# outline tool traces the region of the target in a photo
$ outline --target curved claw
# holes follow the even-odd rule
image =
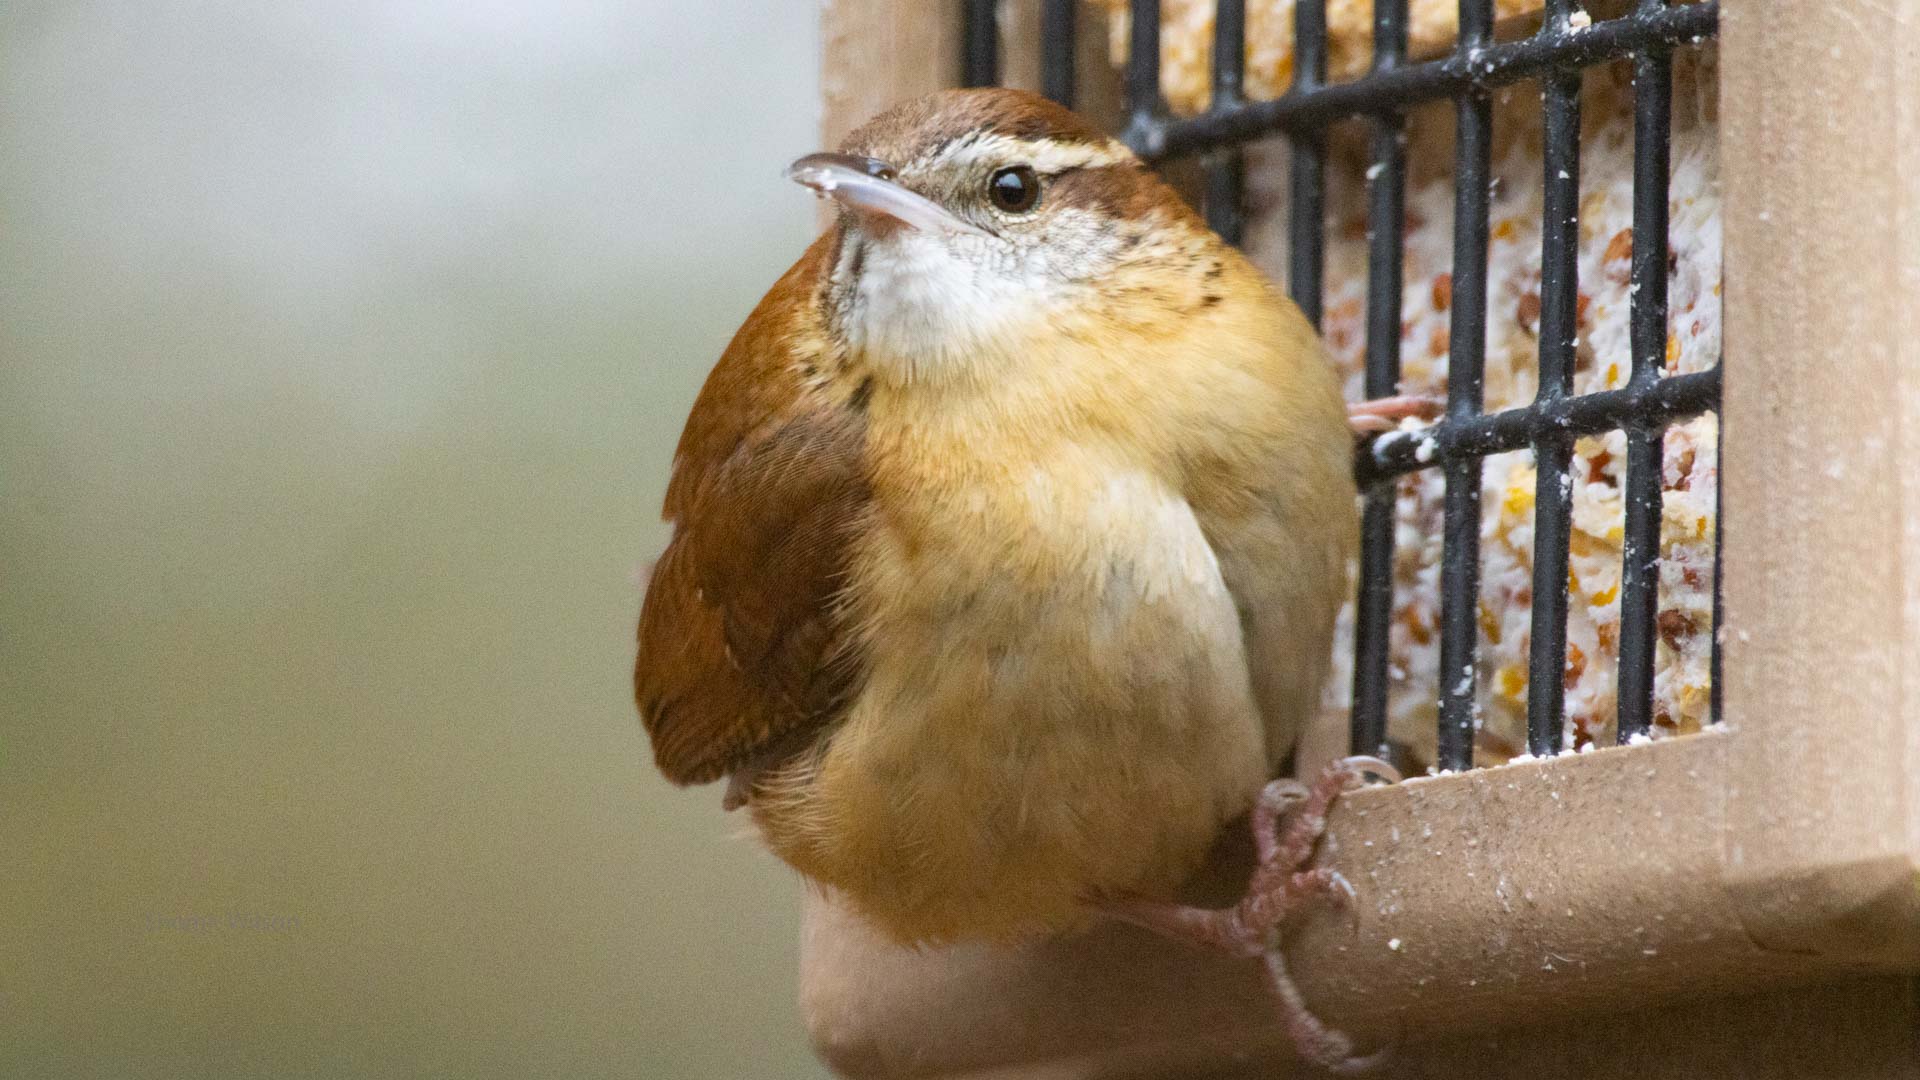
[[[1359,786],[1365,786],[1368,775],[1377,777],[1389,784],[1401,783],[1404,778],[1396,768],[1385,760],[1369,755],[1354,755],[1339,760],[1336,765],[1344,768],[1354,775],[1360,782]]]
[[[1250,818],[1250,822],[1259,858],[1262,864],[1271,863],[1276,856],[1279,822],[1286,813],[1311,797],[1310,788],[1297,781],[1283,778],[1271,781],[1263,787],[1258,796]]]
[[[1360,914],[1357,893],[1349,880],[1336,870],[1324,867],[1297,872],[1289,882],[1291,890],[1299,894],[1317,894],[1327,903],[1341,912],[1350,934],[1358,933],[1360,925]]]
[[[1283,812],[1309,796],[1310,791],[1306,784],[1298,780],[1290,778],[1279,778],[1268,782],[1261,790],[1259,797],[1262,801]]]
[[[1394,1056],[1405,1038],[1405,1025],[1397,1022],[1394,1034],[1373,1051],[1363,1055],[1350,1055],[1341,1061],[1323,1066],[1329,1071],[1337,1075],[1360,1075],[1376,1071]]]
[[[1332,871],[1329,889],[1329,896],[1333,903],[1348,914],[1351,928],[1357,929],[1359,916],[1357,892],[1348,879],[1337,871]]]
[[[1350,1056],[1338,1062],[1324,1066],[1328,1071],[1337,1075],[1361,1075],[1374,1072],[1392,1058],[1397,1047],[1397,1039],[1368,1054]]]

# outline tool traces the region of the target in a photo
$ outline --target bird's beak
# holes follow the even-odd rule
[[[814,153],[798,159],[785,170],[786,177],[865,215],[879,215],[923,231],[956,233],[984,237],[992,235],[956,216],[945,208],[891,180],[892,169],[877,159],[838,153]]]

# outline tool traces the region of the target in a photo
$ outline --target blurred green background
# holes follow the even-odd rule
[[[656,512],[674,439],[700,379],[755,300],[802,248],[816,221],[810,199],[778,178],[785,161],[817,147],[817,11],[808,0],[609,0],[97,2],[13,0],[0,7],[0,943],[0,1077],[817,1077],[792,1003],[798,883],[720,812],[718,790],[673,791],[654,774],[628,692],[638,569],[664,542]]]

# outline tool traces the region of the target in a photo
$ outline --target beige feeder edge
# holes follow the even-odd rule
[[[1358,927],[1317,916],[1288,950],[1304,993],[1328,1019],[1364,1036],[1405,1040],[1386,1076],[1833,1076],[1920,1077],[1920,743],[1920,0],[1725,0],[1720,47],[1728,372],[1724,406],[1724,725],[1700,735],[1369,789],[1347,797],[1335,812],[1323,852],[1359,889]],[[1288,1075],[1291,1059],[1253,969],[1117,926],[1019,949],[904,950],[882,942],[824,898],[811,898],[803,935],[800,1006],[817,1046],[835,1069],[851,1077],[1211,1077]],[[825,0],[823,90],[826,143],[888,103],[957,82],[959,3]],[[1217,874],[1229,880],[1246,853],[1227,852]]]

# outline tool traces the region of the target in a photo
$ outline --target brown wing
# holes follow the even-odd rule
[[[769,749],[798,740],[834,719],[859,675],[835,603],[844,578],[848,545],[869,501],[863,465],[864,425],[858,408],[801,382],[800,372],[826,362],[818,293],[832,255],[831,237],[823,237],[769,293],[735,337],[697,399],[679,446],[664,509],[675,534],[654,569],[640,620],[635,678],[636,697],[662,773],[679,784],[714,781]]]

